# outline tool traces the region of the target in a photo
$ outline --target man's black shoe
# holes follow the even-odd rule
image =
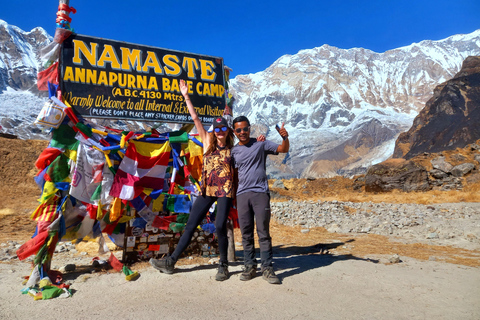
[[[169,256],[159,259],[150,258],[149,262],[153,267],[163,273],[169,274],[173,274],[174,271],[175,261]]]
[[[244,270],[240,276],[240,280],[243,281],[247,281],[253,279],[256,275],[256,270],[257,266],[255,265],[249,265],[245,266]]]
[[[262,272],[262,278],[271,284],[279,284],[281,283],[279,278],[278,278],[274,272],[273,267],[266,267]]]

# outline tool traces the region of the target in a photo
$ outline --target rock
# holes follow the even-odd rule
[[[393,256],[389,258],[389,262],[393,264],[400,263],[401,261],[400,256],[399,258],[398,254],[394,254]]]
[[[452,175],[456,177],[462,177],[467,174],[475,168],[475,165],[471,163],[464,163],[454,167],[451,171]]]
[[[365,176],[361,175],[363,176],[360,176],[353,181],[355,182],[364,182],[365,180]]]
[[[474,158],[476,162],[477,161],[479,164],[480,162],[480,154],[475,154]]]
[[[328,232],[333,233],[339,233],[340,231],[340,229],[338,225],[336,224],[332,224],[327,230]]]
[[[301,226],[299,231],[319,227],[325,228],[328,232],[345,234],[352,233],[368,233],[384,235],[405,235],[420,242],[434,241],[438,238],[442,241],[454,238],[460,241],[464,240],[480,245],[480,237],[474,236],[480,228],[480,216],[476,213],[480,213],[480,204],[476,203],[440,204],[431,205],[411,204],[369,203],[371,202],[359,203],[332,201],[294,201],[290,200],[283,202],[271,202],[272,214],[278,223],[289,226]],[[454,186],[463,179],[449,176],[449,183]]]
[[[428,179],[428,173],[424,167],[412,161],[386,161],[382,163],[374,165],[369,169],[366,175],[365,188],[365,192],[388,192],[396,189],[406,191],[404,192],[417,191],[426,191],[431,189]]]
[[[310,232],[310,229],[303,229],[302,228],[301,233],[304,233],[305,234]]]
[[[430,233],[429,233],[426,238],[429,239],[438,239],[439,237],[438,233],[434,232]]]
[[[282,195],[281,195],[277,192],[274,190],[270,190],[270,195],[271,199],[285,199],[286,197]]]
[[[453,167],[451,164],[446,161],[444,156],[441,156],[431,160],[431,163],[434,169],[437,169],[442,171],[446,173],[449,173]]]
[[[479,145],[475,143],[469,145],[472,151],[476,150],[480,150],[480,145]]]
[[[55,253],[59,253],[64,252],[66,251],[66,247],[62,244],[63,245],[57,245],[55,249]]]
[[[446,172],[445,172],[439,169],[431,169],[433,170],[429,171],[430,175],[436,179],[443,179],[449,176],[448,175]]]
[[[75,271],[76,267],[76,265],[74,264],[66,264],[64,268],[66,272],[70,272]]]
[[[453,160],[457,162],[462,162],[466,160],[467,159],[464,155],[460,154],[453,154],[452,157]]]
[[[273,183],[272,188],[279,188],[283,189],[288,190],[285,186],[282,180],[280,179],[278,179]]]

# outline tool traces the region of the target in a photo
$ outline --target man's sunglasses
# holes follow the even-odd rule
[[[235,131],[237,133],[241,133],[243,129],[243,132],[248,132],[250,128],[248,125],[247,127],[241,128],[236,128]]]
[[[217,127],[213,130],[218,133],[221,131],[226,132],[228,129],[228,127],[224,126],[222,127]]]

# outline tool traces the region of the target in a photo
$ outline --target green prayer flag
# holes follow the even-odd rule
[[[167,204],[166,208],[168,212],[175,212],[175,197],[171,195],[169,195],[167,199]]]
[[[188,221],[189,215],[190,214],[179,214],[178,216],[177,214],[177,218],[176,222],[179,223],[186,223]]]
[[[93,136],[92,135],[92,129],[86,125],[80,122],[79,122],[74,126],[77,128],[83,133],[89,137]]]
[[[60,182],[64,181],[64,179],[68,177],[70,173],[69,158],[64,154],[60,154],[48,167],[47,171],[47,175],[50,177],[50,181],[55,182]]]
[[[95,190],[90,199],[91,201],[92,199],[92,201],[101,199],[102,188],[102,184],[100,183]]]
[[[44,286],[42,290],[42,299],[44,300],[51,299],[57,297],[63,293],[63,290],[57,287],[53,286]]]
[[[51,147],[56,148],[74,150],[76,150],[78,146],[79,141],[75,139],[76,133],[73,128],[66,124],[61,124],[58,129],[53,130],[52,138],[50,144]]]
[[[187,132],[179,131],[175,131],[170,133],[169,134],[169,142],[172,143],[188,143],[189,137],[188,133]]]
[[[183,223],[171,222],[173,223],[170,223],[169,227],[171,231],[177,233],[182,232],[185,228],[185,224]]]

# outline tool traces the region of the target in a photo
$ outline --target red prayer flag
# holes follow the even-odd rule
[[[19,260],[23,260],[32,255],[37,253],[40,248],[45,244],[45,240],[46,240],[49,234],[48,230],[40,233],[36,236],[25,243],[16,251],[17,256]]]
[[[112,268],[116,270],[117,271],[121,272],[123,268],[123,264],[111,253],[111,254],[108,261]]]
[[[58,62],[55,62],[55,63],[45,70],[38,73],[37,78],[37,86],[39,90],[43,91],[47,91],[48,89],[48,82],[55,84],[59,84],[58,77]]]
[[[165,174],[170,157],[171,148],[168,142],[161,144],[152,143],[140,141],[130,141],[125,155],[116,173],[110,193],[111,196],[127,200],[131,200],[140,195],[144,188],[149,188],[158,190],[163,188]]]
[[[177,216],[176,215],[174,216],[157,216],[155,217],[153,222],[152,223],[152,227],[157,228],[163,230],[168,230],[170,223],[176,221]]]

